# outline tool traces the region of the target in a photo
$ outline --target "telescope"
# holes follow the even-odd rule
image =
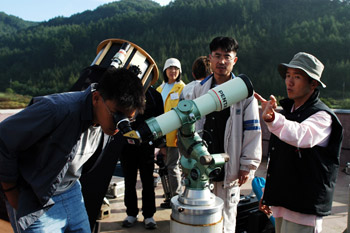
[[[241,74],[235,78],[208,91],[208,93],[194,100],[184,100],[180,101],[177,107],[157,117],[146,120],[146,124],[142,127],[124,134],[124,136],[140,142],[145,141],[153,141],[175,130],[187,125],[191,125],[201,118],[215,111],[220,111],[244,99],[253,95],[253,86],[247,75]]]
[[[147,142],[152,142],[173,131],[178,129],[178,146],[180,150],[182,170],[185,175],[183,182],[185,188],[184,192],[176,196],[171,199],[172,210],[171,223],[171,232],[187,231],[202,232],[203,228],[209,228],[205,232],[222,232],[222,217],[223,201],[210,192],[214,186],[210,183],[210,179],[216,177],[220,172],[225,163],[229,158],[227,154],[209,154],[206,144],[195,130],[195,122],[205,116],[215,111],[220,111],[240,101],[253,95],[253,85],[246,75],[242,74],[210,90],[205,94],[193,100],[184,100],[180,101],[177,107],[157,117],[150,118],[139,128],[123,134],[123,136],[132,140],[136,143]]]
[[[158,67],[152,57],[147,52],[137,45],[124,39],[113,38],[111,39],[107,39],[103,41],[98,45],[95,58],[89,67],[85,68],[81,76],[71,89],[73,91],[84,90],[93,83],[98,83],[103,74],[108,67],[123,68],[128,69],[134,72],[141,81],[144,88],[145,94],[148,88],[149,87],[157,82],[159,75]],[[119,130],[124,134],[132,130],[129,119],[121,113],[113,114],[113,120],[116,127]]]

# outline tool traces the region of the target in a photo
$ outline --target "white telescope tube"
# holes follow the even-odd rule
[[[166,135],[166,134],[171,132],[181,127],[182,126],[181,121],[178,115],[175,111],[176,110],[171,110],[155,118],[162,132],[162,135]]]
[[[253,87],[248,77],[244,75],[239,75],[239,76],[218,86],[214,88],[209,90],[208,93],[194,100],[193,101],[197,107],[200,114],[199,119],[204,116],[212,112],[216,111],[220,111],[250,96],[253,94]],[[182,123],[180,118],[174,109],[155,118],[162,132],[162,135],[165,135],[181,127]]]
[[[207,94],[195,99],[194,101],[200,113],[201,117],[202,117],[211,113],[214,111],[220,111],[250,96],[251,96],[249,88],[243,78],[235,78],[222,84],[214,88],[209,90]]]

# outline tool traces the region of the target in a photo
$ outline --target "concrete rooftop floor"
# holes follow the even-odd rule
[[[148,232],[170,232],[170,221],[171,209],[164,209],[160,208],[160,203],[164,201],[163,194],[163,190],[160,182],[155,189],[156,193],[156,203],[157,211],[154,216],[155,221],[157,222],[158,228],[154,230],[148,230],[144,228],[143,222],[143,217],[140,210],[138,221],[132,228],[124,228],[121,226],[122,222],[126,216],[126,209],[123,202],[123,196],[113,199],[109,199],[111,208],[111,212],[110,216],[100,221],[101,222],[100,229],[101,233],[121,232],[125,233]],[[347,228],[350,194],[349,193],[350,175],[348,175],[343,171],[345,167],[341,167],[338,174],[338,178],[336,186],[331,215],[324,218],[323,223],[323,233],[343,233]],[[251,180],[242,186],[241,194],[247,195],[252,192],[251,185]],[[266,173],[266,163],[264,160],[256,173],[256,176],[265,177]],[[138,197],[138,205],[141,209],[141,183],[138,179],[137,189]]]

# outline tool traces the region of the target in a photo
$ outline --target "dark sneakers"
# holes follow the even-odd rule
[[[169,209],[171,208],[171,205],[170,200],[165,200],[164,202],[160,204],[161,209],[162,208]]]

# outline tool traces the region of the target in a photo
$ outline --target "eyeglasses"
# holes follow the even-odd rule
[[[115,124],[117,125],[121,119],[128,119],[129,122],[134,122],[135,120],[135,118],[131,118],[127,117],[121,112],[118,111],[114,113],[112,112],[111,111],[108,106],[105,102],[105,101],[102,97],[102,102],[103,102],[108,112],[112,117]]]
[[[113,117],[114,117],[114,115],[109,108],[105,102],[105,101],[102,97],[102,102],[103,102],[109,114]]]
[[[232,55],[225,54],[223,55],[221,54],[216,53],[211,55],[214,60],[217,61],[222,61],[220,60],[225,59],[223,60],[227,62],[231,62],[233,61],[235,57],[230,56]]]

